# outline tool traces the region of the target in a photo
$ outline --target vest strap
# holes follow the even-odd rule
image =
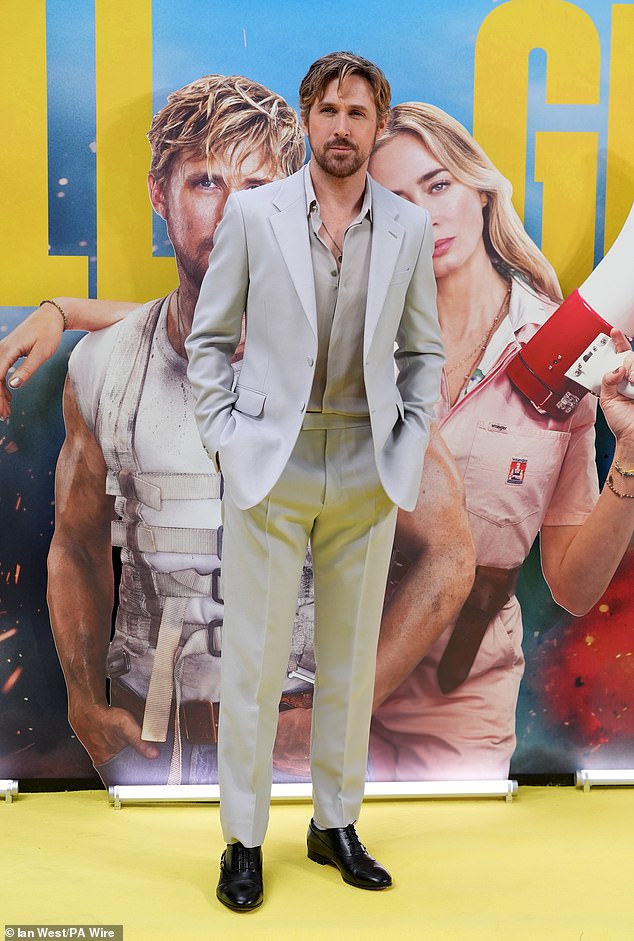
[[[123,520],[114,520],[111,525],[112,545],[136,551],[153,553],[162,552],[215,555],[220,557],[220,551],[222,538],[220,529],[195,529],[172,527],[158,527],[139,522],[127,522]]]
[[[203,474],[142,473],[136,474],[123,470],[118,474],[108,474],[107,491],[110,495],[121,496],[138,501],[156,510],[162,509],[162,500],[204,500],[221,498],[221,476],[215,473]]]
[[[160,625],[152,672],[147,696],[142,733],[142,740],[156,742],[165,742],[167,737],[171,705],[174,688],[174,661],[180,639],[183,622],[188,602],[188,598],[166,598]]]

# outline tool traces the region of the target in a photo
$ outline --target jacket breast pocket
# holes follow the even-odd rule
[[[236,401],[232,409],[250,417],[259,417],[263,411],[266,398],[265,394],[255,390],[238,385],[235,390],[238,396]]]
[[[465,471],[464,480],[469,512],[499,527],[516,525],[534,516],[538,517],[537,526],[540,525],[555,488],[570,436],[568,432],[545,429],[515,428],[502,423],[481,421],[477,425]]]

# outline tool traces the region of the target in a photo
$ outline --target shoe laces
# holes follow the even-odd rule
[[[361,842],[356,831],[354,824],[350,824],[342,829],[350,850],[352,854],[361,853],[368,853],[365,847]]]
[[[231,860],[231,869],[234,871],[257,871],[259,860],[259,847],[249,848],[238,842],[232,845]]]

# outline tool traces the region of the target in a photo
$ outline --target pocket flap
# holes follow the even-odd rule
[[[238,397],[234,405],[234,409],[249,416],[256,417],[262,413],[266,397],[263,393],[245,387],[237,386],[236,390]]]

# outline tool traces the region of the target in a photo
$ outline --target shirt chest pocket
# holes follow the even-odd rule
[[[478,422],[467,461],[464,478],[468,509],[470,513],[499,527],[512,526],[537,515],[536,528],[540,526],[555,488],[570,436],[568,432],[545,429],[517,428],[494,422]]]

